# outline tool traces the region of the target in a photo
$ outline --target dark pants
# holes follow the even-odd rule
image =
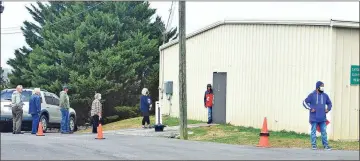
[[[15,107],[12,107],[12,111],[13,125],[13,132],[18,133],[22,132],[21,131],[22,121],[23,115],[23,111],[22,107],[17,106],[13,106]]]
[[[148,126],[149,124],[150,126],[150,120],[149,116],[143,116],[142,123],[142,125],[145,125],[146,122]]]
[[[69,122],[69,110],[64,108],[61,108],[61,128],[60,130],[62,133],[66,133],[70,132],[69,127],[70,129],[69,125],[70,127]]]
[[[93,125],[92,133],[97,133],[97,128],[99,124],[99,116],[98,115],[94,115],[93,117],[92,115],[92,127]]]
[[[39,114],[32,114],[32,132],[30,133],[35,134],[36,134],[38,129],[39,121]]]

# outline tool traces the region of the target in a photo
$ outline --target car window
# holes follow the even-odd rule
[[[53,101],[51,96],[45,96],[45,102],[48,104],[53,104]]]
[[[56,98],[56,96],[52,95],[53,102],[54,104],[53,105],[59,106],[59,100],[60,99]]]
[[[53,104],[53,100],[50,94],[46,92],[44,92],[44,96],[46,104],[48,104],[52,105]]]
[[[12,93],[16,90],[2,90],[1,93],[1,101],[11,101],[12,97]],[[32,91],[28,90],[23,90],[22,95],[21,93],[22,101],[25,102],[29,102],[30,99],[32,94]]]

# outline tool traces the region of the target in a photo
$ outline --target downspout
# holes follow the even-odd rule
[[[330,34],[331,52],[331,60],[332,68],[331,66],[333,72],[330,73],[332,73],[331,80],[333,97],[331,98],[334,98],[332,102],[333,102],[333,107],[336,102],[336,81],[336,74],[337,76],[336,69],[336,35],[334,36],[333,20],[331,18],[330,23]],[[333,109],[331,112],[329,112],[330,117],[328,117],[332,119],[329,121],[333,123],[328,124],[331,125],[328,127],[329,131],[329,139],[334,139],[335,130],[334,129],[334,122],[335,118],[332,114]],[[334,39],[335,37],[335,41]]]

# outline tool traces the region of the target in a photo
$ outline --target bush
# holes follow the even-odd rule
[[[103,122],[104,120],[104,124],[110,123],[113,122],[121,120],[119,119],[121,118],[117,115],[112,115],[114,116],[109,116],[105,118],[104,118]]]
[[[134,107],[122,106],[116,106],[118,107],[114,107],[115,115],[110,116],[106,117],[104,117],[103,122],[105,124],[122,120],[136,117],[140,116],[140,112],[139,108]]]
[[[133,107],[123,106],[119,106],[114,108],[116,112],[116,113],[119,117],[121,120],[131,118],[140,116],[140,112],[139,108]]]

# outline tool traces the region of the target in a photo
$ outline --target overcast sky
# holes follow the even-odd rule
[[[319,20],[333,19],[359,21],[359,2],[187,2],[186,16],[186,32],[190,33],[214,22],[226,19],[279,19],[296,20],[301,19],[312,20],[321,19]],[[29,6],[30,2],[4,2],[5,9],[1,16],[1,67],[10,68],[6,63],[7,60],[14,57],[14,50],[26,44],[22,33],[14,33],[21,30],[18,28],[10,28],[21,26],[24,20],[33,20],[25,8],[25,5]],[[168,2],[151,2],[151,7],[157,9],[157,14],[162,17],[166,24],[169,14],[169,10],[172,2]],[[178,25],[178,2],[174,2],[175,10],[171,24],[172,28]],[[13,33],[15,34],[5,34],[7,33]]]

